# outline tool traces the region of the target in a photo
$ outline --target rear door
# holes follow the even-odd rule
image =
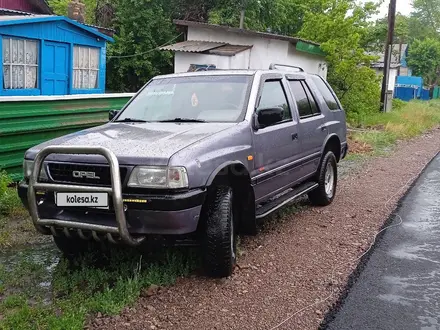
[[[313,95],[309,86],[305,79],[290,79],[289,82],[290,88],[297,104],[299,115],[299,122],[298,124],[299,138],[301,146],[300,158],[301,168],[301,173],[302,177],[310,176],[316,172],[318,168],[320,160],[322,147],[328,133],[326,126],[324,124],[324,116],[317,104],[315,96]]]
[[[282,75],[276,74],[271,74],[262,79],[256,108],[262,108],[281,107],[285,109],[282,121],[276,123],[271,126],[261,128],[253,132],[253,138],[255,154],[254,161],[254,169],[252,173],[255,194],[257,202],[269,197],[289,187],[299,176],[298,168],[294,166],[301,148],[297,138],[298,132],[297,119],[292,115],[291,104],[291,97],[288,92],[288,87],[287,82]]]

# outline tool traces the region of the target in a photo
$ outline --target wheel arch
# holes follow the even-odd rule
[[[323,161],[322,160],[325,156],[326,152],[330,150],[334,153],[337,160],[337,162],[339,162],[341,158],[341,141],[337,134],[330,134],[326,139],[322,147],[321,158],[321,162]]]
[[[217,183],[221,184],[224,183],[229,184],[233,188],[234,194],[238,198],[236,202],[237,203],[237,207],[240,206],[238,212],[240,213],[238,227],[240,233],[252,235],[256,234],[255,201],[255,196],[253,187],[251,183],[251,179],[249,171],[242,162],[237,160],[238,161],[229,161],[222,164],[215,169],[208,178],[207,183],[208,194],[212,187]]]

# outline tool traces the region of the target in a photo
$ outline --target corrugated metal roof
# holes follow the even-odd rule
[[[27,12],[22,11],[9,9],[5,8],[0,8],[0,15],[18,15],[27,16],[32,14]]]
[[[371,64],[371,68],[384,68],[384,62],[376,62]],[[402,65],[399,63],[390,63],[390,68],[398,68]]]
[[[68,23],[76,26],[103,39],[112,42],[115,40],[113,38],[97,30],[97,28],[88,26],[88,25],[80,23],[74,20],[64,16],[50,15],[35,15],[23,16],[13,15],[9,16],[7,15],[5,16],[0,16],[0,25],[4,26],[5,25],[10,25],[32,23],[38,23],[58,21],[64,21]]]
[[[9,21],[24,20],[28,20],[38,18],[45,18],[53,16],[51,15],[31,15],[27,16],[21,15],[8,15],[6,16],[0,16],[0,21]]]
[[[179,51],[183,52],[200,53],[206,53],[216,55],[228,56],[232,56],[238,53],[248,49],[252,47],[247,45],[233,45],[225,43],[212,42],[208,41],[201,41],[190,40],[186,41],[159,48],[162,50]]]
[[[230,45],[228,44],[215,49],[209,51],[210,54],[212,54],[224,56],[233,56],[239,53],[248,49],[252,48],[252,46],[238,45]]]
[[[178,26],[189,26],[205,28],[215,30],[220,30],[233,33],[255,36],[270,39],[275,39],[287,41],[291,42],[295,44],[299,41],[303,41],[303,42],[319,46],[320,44],[315,42],[294,37],[269,33],[237,28],[226,26],[199,22],[182,20],[174,20],[173,22]]]
[[[208,51],[222,46],[227,45],[224,43],[220,43],[205,41],[194,41],[190,40],[192,41],[186,41],[174,44],[167,46],[161,47],[162,50],[178,51],[187,52],[199,53]]]
[[[9,17],[18,15],[25,16],[39,17],[58,16],[56,15],[42,15],[34,14],[26,12],[13,10],[2,8],[0,8],[0,15],[5,14],[3,15],[8,15]],[[99,30],[108,31],[112,33],[116,32],[115,31],[114,29],[85,23],[80,23],[82,24]],[[113,35],[109,35],[110,37]]]

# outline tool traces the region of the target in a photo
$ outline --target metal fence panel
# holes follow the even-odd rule
[[[75,98],[76,97],[56,98],[48,97],[44,99],[33,98],[10,101],[4,101],[0,97],[0,170],[6,170],[14,180],[22,179],[22,164],[25,151],[38,144],[63,135],[102,124],[108,121],[108,111],[113,110],[120,110],[128,101],[133,94],[118,94],[113,97],[103,94],[102,98],[98,97],[89,98],[85,97]]]

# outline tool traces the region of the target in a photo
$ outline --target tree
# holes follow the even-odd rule
[[[370,51],[377,51],[384,52],[384,44],[387,37],[388,25],[388,17],[386,17],[379,19],[373,24],[367,27],[366,33],[361,41],[363,47]],[[398,13],[396,15],[394,37],[393,43],[399,44],[400,43],[404,44],[409,42],[410,38],[409,27],[410,21],[411,19],[407,16]]]
[[[328,70],[328,79],[342,103],[350,119],[354,120],[367,113],[377,112],[380,105],[380,78],[376,74],[374,70],[370,69],[370,65],[376,58],[367,54],[361,42],[367,32],[369,24],[368,19],[377,8],[373,3],[365,3],[363,7],[357,5],[347,0],[332,3],[325,11],[318,13],[307,13],[304,24],[300,32],[301,37],[321,43],[321,48],[327,54]]]
[[[172,72],[173,62],[173,54],[156,49],[162,45],[173,41],[178,35],[169,16],[163,8],[160,0],[114,0],[115,12],[114,27],[116,31],[114,44],[109,44],[107,64],[107,86],[109,90],[132,92],[137,91],[153,76]]]
[[[95,16],[97,5],[97,0],[82,0],[82,1],[85,5],[85,22],[89,24],[96,24],[96,16]],[[48,2],[50,7],[51,7],[55,14],[65,16],[67,16],[68,12],[68,5],[70,1],[71,0],[49,0]]]
[[[433,39],[427,38],[424,40],[415,40],[411,45],[408,52],[407,62],[409,67],[412,69],[414,75],[423,77],[425,84],[430,86],[438,84],[440,73],[440,41]]]
[[[244,7],[246,11],[245,22],[245,27],[248,29],[286,35],[296,35],[301,29],[306,13],[311,12],[322,12],[329,4],[330,0],[310,0],[306,2],[299,0],[243,0],[239,1],[231,0],[221,0],[214,9],[209,12],[209,22],[217,24],[223,24],[238,27],[240,19],[240,10]]]

